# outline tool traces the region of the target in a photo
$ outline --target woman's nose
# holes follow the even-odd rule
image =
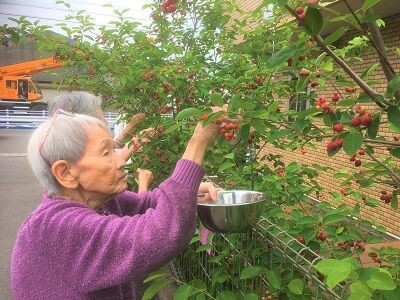
[[[125,160],[121,158],[117,155],[116,157],[117,163],[117,169],[122,169],[125,165],[126,164]]]

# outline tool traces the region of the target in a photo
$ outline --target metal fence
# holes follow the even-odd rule
[[[265,292],[273,285],[275,292],[273,299],[280,299],[279,293],[287,289],[281,282],[288,282],[295,278],[304,281],[305,289],[303,296],[307,299],[344,299],[347,289],[347,284],[339,285],[332,290],[327,287],[315,268],[316,263],[324,258],[307,247],[300,243],[281,228],[264,218],[251,232],[240,234],[217,234],[213,237],[211,253],[204,251],[198,251],[199,243],[192,243],[186,251],[176,259],[170,266],[172,276],[187,283],[195,279],[202,279],[206,284],[210,294],[216,295],[223,290],[227,290],[244,295],[250,293],[257,294],[259,299],[265,296]],[[240,280],[240,275],[243,268],[259,266],[268,271],[250,279]],[[279,280],[274,276],[274,272],[279,276]],[[226,275],[223,270],[228,270]]]
[[[42,110],[43,111],[23,110],[0,110],[0,128],[20,128],[33,129],[38,127],[42,123],[48,119],[48,111]],[[112,130],[116,122],[119,113],[111,112],[104,112],[104,116],[108,123],[109,128]]]

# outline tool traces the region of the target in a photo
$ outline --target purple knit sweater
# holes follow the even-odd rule
[[[81,204],[67,200],[43,197],[43,201],[21,226],[13,252],[11,266],[11,278],[13,294],[16,300],[79,299],[140,299],[143,290],[142,283],[148,274],[164,265],[185,248],[193,235],[195,230],[196,194],[205,170],[199,165],[189,160],[179,160],[172,175],[157,188],[150,192],[140,193],[124,192],[106,203],[101,214]]]

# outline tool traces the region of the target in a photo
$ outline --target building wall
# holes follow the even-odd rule
[[[272,153],[282,155],[284,161],[288,163],[295,161],[299,163],[306,164],[317,163],[331,167],[335,171],[323,172],[319,175],[318,181],[325,191],[318,196],[320,200],[331,201],[333,205],[338,204],[333,202],[332,196],[328,192],[339,192],[341,180],[337,180],[333,178],[333,173],[340,169],[346,169],[351,172],[356,169],[360,171],[364,170],[363,166],[356,168],[353,162],[349,161],[349,156],[342,150],[333,157],[328,157],[326,150],[326,145],[328,140],[320,143],[316,143],[317,149],[305,149],[306,153],[302,154],[302,150],[292,151],[285,151],[276,148],[272,145],[266,145],[263,149],[262,154]],[[389,204],[382,203],[380,207],[373,208],[362,205],[361,217],[371,221],[375,220],[386,227],[387,231],[400,236],[400,213],[392,209]],[[382,35],[388,50],[389,60],[396,72],[400,73],[400,59],[395,53],[395,49],[400,47],[400,14],[384,18],[386,26],[381,29]],[[372,50],[367,50],[359,55],[364,60],[355,64],[351,65],[357,74],[361,74],[367,67],[379,62],[377,54]],[[387,81],[380,65],[369,79],[375,79],[379,82],[372,87],[379,93],[386,93]],[[381,185],[371,188],[358,190],[367,196],[375,198],[379,200],[381,190],[386,190],[390,193],[392,192],[390,188]],[[258,0],[252,1],[238,0],[239,6],[245,11],[250,11],[258,6],[262,1]],[[384,136],[386,140],[393,141],[395,133],[391,132],[383,123],[380,128],[378,135]],[[375,145],[375,155],[378,157],[385,157],[388,153],[387,146],[381,145]],[[332,93],[336,92],[333,87],[327,84],[323,91],[318,90],[318,94],[326,97],[330,99]],[[355,31],[349,31],[338,43],[339,45],[346,43],[357,34]],[[342,201],[351,206],[357,203],[356,198],[349,196],[345,196]],[[369,111],[373,111],[377,109],[375,105],[362,105]],[[363,164],[370,161],[366,155],[362,156],[358,156]],[[352,188],[357,189],[359,184],[352,182]]]

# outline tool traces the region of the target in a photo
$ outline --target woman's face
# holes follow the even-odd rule
[[[127,187],[126,175],[124,169],[125,161],[117,156],[114,150],[114,142],[109,133],[98,125],[89,125],[86,130],[87,136],[87,141],[84,154],[82,158],[74,164],[74,169],[76,170],[80,187],[85,193],[89,193],[94,198],[106,198],[125,191]]]

